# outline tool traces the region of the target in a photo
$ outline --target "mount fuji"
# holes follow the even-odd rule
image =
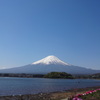
[[[52,56],[48,56],[38,61],[34,62],[31,64],[19,67],[12,68],[6,69],[4,69],[0,70],[0,73],[25,73],[29,74],[27,73],[32,74],[46,74],[50,72],[66,72],[72,74],[91,74],[100,73],[100,70],[95,70],[82,67],[72,65],[64,62],[58,58],[54,56],[50,55]]]

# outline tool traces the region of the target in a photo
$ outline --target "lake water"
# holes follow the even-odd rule
[[[27,94],[34,94],[44,92],[42,93],[49,92],[53,92],[66,90],[70,89],[81,88],[85,87],[100,86],[100,80],[84,79],[53,79],[37,78],[7,78],[1,77],[0,80],[0,95],[12,95]]]

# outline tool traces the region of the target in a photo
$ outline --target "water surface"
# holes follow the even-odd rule
[[[61,91],[65,90],[78,88],[89,87],[96,86],[100,86],[100,80],[86,79],[54,79],[38,78],[10,78],[12,77],[8,78],[1,77],[0,80],[0,95],[12,95],[27,94],[34,94],[44,92],[42,93],[51,92]]]

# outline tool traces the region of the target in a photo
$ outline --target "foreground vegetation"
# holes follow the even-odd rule
[[[100,91],[98,89],[98,91],[91,94],[86,95],[82,96],[81,95],[81,99],[86,100],[100,100]]]
[[[100,88],[97,89],[88,91],[87,91],[83,93],[78,94],[68,100],[100,100]]]

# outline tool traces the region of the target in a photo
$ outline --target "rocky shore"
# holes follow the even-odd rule
[[[86,91],[93,90],[99,88],[100,88],[100,86],[98,87],[91,87],[76,89],[68,90],[61,92],[46,93],[33,94],[23,95],[19,95],[5,96],[0,96],[0,100],[64,100],[64,98],[67,98],[65,100],[72,100],[70,98],[77,94],[82,93],[84,93]]]

